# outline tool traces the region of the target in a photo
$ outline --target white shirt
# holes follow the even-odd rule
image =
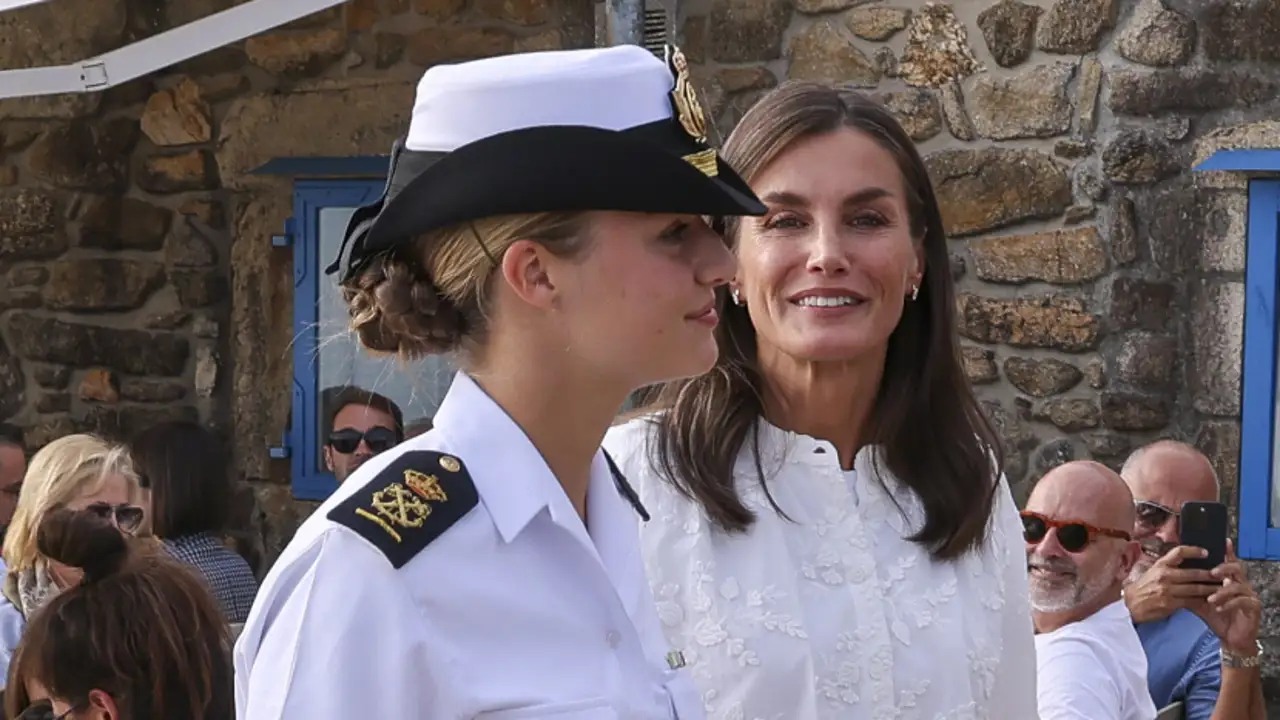
[[[1034,648],[1020,520],[1007,487],[1001,482],[988,541],[977,551],[954,562],[935,563],[923,547],[906,539],[923,521],[923,511],[914,493],[887,474],[881,476],[905,512],[905,518],[876,478],[870,448],[856,455],[853,472],[842,471],[832,444],[784,431],[761,421],[761,458],[770,491],[789,520],[774,511],[761,487],[748,440],[735,468],[739,495],[758,518],[748,533],[729,536],[713,529],[698,506],[676,492],[648,463],[645,419],[613,428],[604,444],[638,491],[653,518],[641,531],[642,550],[667,638],[683,649],[712,720],[1035,719]]]
[[[1042,720],[1151,720],[1156,717],[1156,709],[1150,695],[1147,677],[1147,659],[1125,603],[1121,600],[1110,604],[1085,619],[1036,636],[1039,692],[1039,711]]]
[[[635,536],[637,510],[621,496],[602,452],[594,458],[588,494],[589,532],[544,461],[522,431],[474,382],[459,372],[435,419],[435,429],[369,460],[305,522],[265,579],[235,648],[237,718],[241,720],[349,720],[353,718],[509,719],[554,717],[560,720],[700,720],[702,714],[686,670],[671,670]],[[380,489],[402,476],[400,470],[378,479],[379,473],[405,453],[439,450],[461,460],[478,493],[479,503],[399,569],[366,537],[326,516],[346,498]]]

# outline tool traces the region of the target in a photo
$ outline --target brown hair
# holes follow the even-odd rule
[[[535,240],[559,257],[574,257],[586,247],[582,235],[584,217],[583,213],[541,213],[490,218],[435,231],[377,257],[365,270],[343,284],[343,296],[349,307],[351,326],[364,346],[373,351],[393,354],[410,361],[429,355],[459,351],[474,352],[482,346],[488,329],[489,293],[494,272],[503,253],[518,239]]]
[[[161,538],[172,539],[204,533],[220,534],[227,529],[234,491],[226,460],[228,454],[222,442],[214,433],[197,423],[186,421],[169,421],[152,426],[135,436],[130,444],[130,455],[141,486],[151,490],[152,533]]]
[[[911,539],[928,547],[936,559],[956,558],[979,544],[985,537],[1002,459],[998,437],[983,414],[963,372],[954,323],[955,297],[942,218],[925,165],[902,127],[882,105],[855,91],[810,83],[788,82],[768,94],[747,112],[724,146],[723,157],[749,182],[798,140],[850,128],[870,137],[894,156],[901,171],[913,237],[923,238],[926,270],[917,300],[907,304],[889,342],[884,374],[862,443],[881,446],[875,459],[916,493],[925,511],[925,523]],[[727,532],[746,532],[755,518],[734,489],[733,470],[740,451],[749,439],[757,473],[764,480],[758,438],[763,380],[756,362],[756,333],[746,309],[729,302],[727,288],[719,289],[718,307],[723,321],[715,331],[720,351],[717,365],[706,375],[665,385],[650,397],[652,408],[666,409],[654,416],[652,451],[656,467],[685,495],[699,503],[717,528]],[[725,227],[727,241],[736,246],[741,220],[729,217]]]
[[[20,645],[22,675],[43,685],[51,696],[73,703],[84,702],[93,689],[110,694],[126,718],[181,717],[196,720],[230,720],[234,710],[229,631],[218,606],[201,578],[150,541],[127,538],[108,522],[90,513],[61,509],[48,514],[39,527],[39,550],[46,556],[83,571],[83,582],[58,594],[30,618]]]

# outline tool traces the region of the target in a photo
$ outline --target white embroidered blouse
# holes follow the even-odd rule
[[[612,428],[604,444],[653,517],[640,530],[646,568],[669,644],[683,652],[711,720],[1032,720],[1036,719],[1036,662],[1020,520],[1007,484],[1002,479],[988,539],[978,550],[954,562],[933,562],[926,549],[906,539],[923,521],[923,510],[915,494],[891,476],[883,477],[893,497],[876,481],[871,448],[857,454],[852,472],[843,470],[831,443],[784,431],[761,421],[761,458],[772,496],[787,518],[774,511],[758,480],[749,445],[739,456],[736,473],[740,496],[758,518],[748,533],[731,536],[713,529],[698,506],[678,493],[651,468],[648,451],[649,422],[643,418]]]

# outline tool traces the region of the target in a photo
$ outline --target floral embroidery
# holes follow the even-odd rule
[[[1020,547],[1007,537],[1017,529],[1016,511],[1003,506],[984,547],[951,563],[935,563],[923,547],[904,539],[923,523],[923,507],[907,488],[889,476],[883,485],[876,479],[870,449],[859,454],[852,474],[839,469],[834,454],[805,452],[813,439],[762,429],[762,458],[779,472],[769,480],[769,489],[787,517],[778,516],[754,476],[754,461],[747,452],[739,467],[739,485],[744,502],[759,518],[749,533],[726,535],[714,532],[699,509],[660,479],[638,455],[644,444],[635,440],[608,446],[656,518],[640,531],[645,561],[661,620],[671,645],[683,648],[711,720],[947,720],[1033,716],[1035,711],[1033,644],[1024,591],[1007,580],[1017,577]],[[1026,612],[1026,637],[1005,638],[1008,612]],[[1008,643],[1020,654],[1010,658]]]

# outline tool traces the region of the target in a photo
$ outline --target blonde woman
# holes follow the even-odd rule
[[[11,657],[21,638],[29,615],[63,589],[79,581],[81,572],[44,557],[37,549],[37,531],[43,518],[51,511],[60,508],[90,511],[112,521],[121,531],[133,534],[142,524],[146,513],[138,503],[138,483],[126,449],[109,443],[93,435],[77,434],[61,438],[49,444],[35,454],[24,477],[15,512],[4,539],[3,557],[7,568],[0,597],[0,676],[6,675]]]

